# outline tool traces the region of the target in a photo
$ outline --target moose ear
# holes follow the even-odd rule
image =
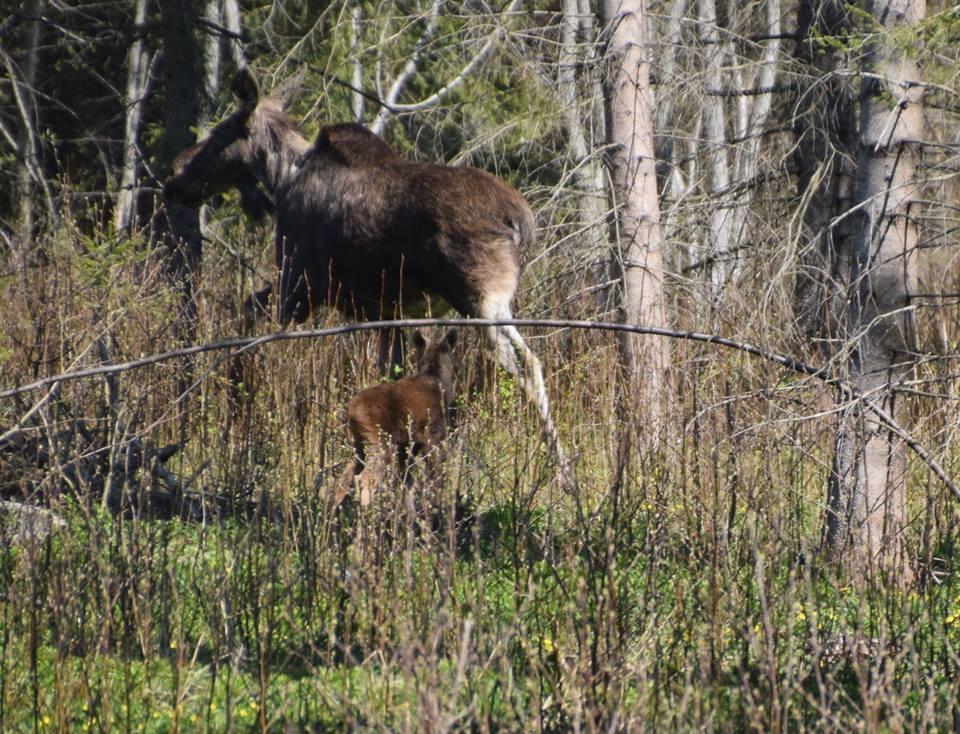
[[[302,65],[295,73],[288,77],[272,90],[271,95],[279,101],[282,109],[287,109],[297,96],[299,92],[306,75],[307,67]]]
[[[245,66],[238,70],[231,84],[231,90],[241,103],[242,108],[247,109],[251,109],[256,106],[259,100],[259,87],[255,78],[249,68]]]
[[[456,346],[458,339],[458,335],[456,330],[450,329],[445,336],[441,344],[441,351],[445,352],[449,352]]]

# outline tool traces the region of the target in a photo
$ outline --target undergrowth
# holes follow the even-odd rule
[[[238,357],[222,353],[61,385],[0,403],[0,425],[38,438],[58,458],[43,464],[7,450],[0,465],[4,498],[50,507],[67,525],[47,537],[0,549],[0,729],[7,731],[674,731],[947,731],[960,726],[960,578],[953,567],[959,510],[918,461],[911,468],[911,538],[919,581],[905,590],[881,576],[847,579],[819,556],[832,421],[824,388],[747,357],[702,345],[673,345],[678,401],[666,436],[652,436],[642,416],[618,411],[617,346],[611,334],[554,332],[529,335],[545,364],[559,430],[574,461],[578,489],[566,492],[520,389],[490,365],[478,334],[467,333],[457,356],[460,398],[438,485],[416,470],[411,483],[385,486],[371,508],[334,507],[331,499],[350,454],[343,407],[353,392],[379,379],[373,335],[274,344]],[[2,281],[9,319],[0,339],[0,383],[11,386],[66,369],[125,360],[175,345],[176,294],[141,241],[115,246],[106,233],[87,239],[66,227],[49,242],[49,258]],[[210,253],[197,288],[196,342],[238,332],[240,301],[258,281],[222,252]],[[68,462],[125,446],[132,439],[180,448],[163,466],[194,499],[163,514],[149,500],[168,489],[154,463],[126,475],[114,464]],[[916,436],[930,445],[947,439],[956,416],[916,405]],[[634,448],[628,463],[618,465],[624,435]],[[257,248],[256,232],[236,235]]]

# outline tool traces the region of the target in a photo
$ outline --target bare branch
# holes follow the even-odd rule
[[[394,81],[384,99],[385,105],[380,109],[370,129],[377,134],[382,134],[387,118],[397,99],[409,81],[417,71],[419,59],[423,50],[435,32],[439,16],[440,0],[434,0],[428,15],[424,30],[414,47],[410,57],[401,72]]]
[[[42,191],[51,219],[56,219],[56,211],[50,189],[46,180],[36,161],[36,155],[38,148],[37,139],[32,110],[34,106],[24,96],[21,89],[22,82],[18,81],[12,61],[6,53],[0,50],[0,56],[11,80],[11,86],[23,126],[23,132],[26,138],[25,143],[17,146],[17,152],[21,157],[31,177]],[[27,89],[28,93],[32,94],[32,89]]]
[[[505,32],[503,27],[499,26],[490,36],[481,49],[463,68],[451,81],[442,87],[433,94],[417,103],[409,104],[395,104],[390,108],[395,112],[417,112],[433,107],[462,85],[465,80],[480,66],[486,61],[496,47]],[[502,11],[503,16],[511,14],[519,3],[519,0],[512,0],[508,7]]]

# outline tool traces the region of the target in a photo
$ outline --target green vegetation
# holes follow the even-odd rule
[[[62,501],[69,529],[38,545],[4,550],[0,562],[5,594],[2,617],[2,722],[10,730],[88,731],[249,730],[254,723],[271,731],[361,728],[420,731],[422,726],[560,731],[582,723],[681,729],[708,724],[714,730],[846,728],[865,718],[925,731],[950,720],[957,692],[952,659],[960,642],[960,584],[954,576],[909,593],[893,593],[876,584],[841,585],[771,526],[787,507],[743,511],[724,540],[709,541],[715,516],[692,517],[679,503],[664,504],[635,487],[619,498],[619,507],[604,499],[583,517],[564,504],[528,512],[522,494],[481,510],[473,531],[455,543],[443,534],[409,535],[402,507],[392,508],[364,551],[319,532],[325,518],[197,524],[108,515]]]

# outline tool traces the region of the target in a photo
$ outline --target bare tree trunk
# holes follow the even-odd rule
[[[737,150],[734,168],[734,179],[740,190],[732,195],[733,208],[730,213],[730,231],[734,240],[739,243],[745,242],[748,214],[753,201],[755,188],[752,184],[759,171],[762,135],[766,127],[773,100],[772,91],[766,91],[753,96],[744,94],[737,98],[740,104],[737,128],[737,139],[744,141]],[[772,90],[776,79],[776,67],[781,44],[780,33],[780,0],[766,0],[766,33],[769,37],[764,43],[764,56],[758,72],[744,79],[742,74],[738,72],[738,89],[742,90],[748,87],[753,89]],[[729,253],[726,274],[728,280],[735,280],[739,272],[739,255],[734,251]]]
[[[582,271],[586,271],[607,260],[609,252],[607,201],[602,163],[592,140],[587,140],[577,70],[586,54],[580,50],[587,47],[581,43],[584,27],[578,0],[562,0],[561,43],[558,79],[565,125],[568,138],[568,148],[573,180],[578,193],[581,226],[584,235],[577,249],[577,256],[583,263]],[[584,96],[589,100],[599,96],[599,83],[589,78],[585,80]],[[607,281],[607,273],[600,275],[601,283]]]
[[[646,45],[644,0],[603,0],[604,19],[610,33],[607,83],[605,88],[608,142],[611,146],[610,162],[623,284],[623,308],[625,322],[661,326],[666,324],[665,312],[659,204],[657,195],[653,132],[653,104]],[[643,407],[645,421],[653,436],[659,437],[664,427],[670,396],[668,373],[669,355],[667,341],[648,336],[625,335],[622,344],[623,362],[629,374],[629,405],[636,408]]]
[[[726,115],[724,98],[717,93],[723,88],[722,70],[723,46],[718,27],[715,0],[698,0],[698,16],[701,43],[704,50],[704,80],[707,92],[703,102],[703,133],[709,153],[707,169],[709,194],[711,199],[710,232],[711,242],[704,249],[711,262],[710,272],[711,296],[714,302],[718,301],[727,279],[727,259],[733,246],[731,208],[728,201],[730,186],[730,173],[726,147]]]
[[[855,108],[852,85],[835,73],[843,60],[833,46],[818,39],[845,35],[851,28],[851,19],[846,4],[837,0],[802,0],[798,9],[796,58],[807,67],[807,75],[794,104],[794,129],[797,139],[794,160],[796,166],[802,219],[797,256],[797,272],[794,294],[796,323],[807,338],[826,339],[824,352],[828,355],[836,351],[835,340],[841,336],[846,310],[846,292],[853,225],[853,217],[837,218],[852,207],[855,183],[851,162],[855,158],[856,130]]]
[[[682,41],[681,22],[686,11],[686,0],[672,0],[668,12],[665,29],[662,35],[656,39],[658,51],[656,56],[659,60],[657,103],[655,111],[655,147],[658,170],[658,183],[661,190],[666,190],[674,167],[676,135],[674,129],[674,101],[672,96],[661,94],[660,89],[674,81],[676,73],[676,62],[677,50]]]
[[[137,227],[136,217],[138,196],[137,183],[139,160],[139,135],[150,64],[143,36],[146,30],[147,0],[137,0],[134,22],[137,35],[128,52],[127,82],[125,92],[125,116],[123,160],[119,191],[114,211],[114,227],[118,232]]]
[[[221,45],[221,33],[211,28],[206,31],[203,52],[203,98],[200,112],[201,116],[201,122],[206,122],[213,108],[220,87]],[[222,27],[221,0],[206,0],[204,4],[203,18],[215,27]]]
[[[229,55],[233,61],[235,69],[240,69],[246,65],[246,61],[241,40],[242,30],[239,7],[237,0],[223,0],[223,17],[224,27],[230,32],[231,36],[228,40],[227,47]]]
[[[910,372],[916,337],[910,299],[916,288],[917,200],[919,196],[916,174],[923,132],[922,95],[919,66],[898,45],[882,38],[869,45],[861,89],[856,222],[851,260],[848,320],[850,339],[849,377],[861,391],[896,417],[895,385]],[[879,569],[888,573],[893,584],[912,581],[912,569],[904,544],[905,516],[905,444],[884,428],[857,402],[842,414],[838,429],[827,517],[827,545],[832,555],[845,561],[855,576]],[[925,0],[882,0],[867,6],[878,26],[891,33],[925,17]]]
[[[666,186],[664,200],[667,204],[662,211],[666,241],[677,241],[687,243],[676,250],[673,266],[677,272],[683,272],[701,262],[700,253],[695,244],[690,243],[686,232],[691,225],[683,214],[685,197],[694,190],[700,175],[698,149],[702,124],[702,114],[696,116],[693,129],[688,133],[682,145],[671,145],[669,168],[669,174],[665,181]]]
[[[26,243],[31,240],[35,225],[34,198],[42,176],[38,158],[37,122],[34,89],[35,85],[41,23],[38,19],[42,15],[44,0],[27,0],[24,6],[24,14],[31,18],[26,35],[26,46],[22,68],[22,75],[19,81],[11,75],[11,82],[16,86],[15,95],[19,106],[22,124],[16,145],[24,163],[18,175],[19,224],[21,240]]]
[[[362,5],[358,2],[354,2],[351,8],[351,35],[350,39],[351,49],[351,55],[353,60],[351,81],[353,89],[351,91],[351,106],[353,121],[361,124],[364,120],[364,97],[360,93],[363,83],[360,45],[362,34]]]
[[[167,166],[178,153],[195,141],[194,129],[200,118],[200,103],[202,79],[201,53],[195,32],[196,20],[196,6],[189,0],[160,0],[160,5],[163,29],[165,102],[164,107],[164,134],[161,150],[161,162]],[[198,210],[179,206],[165,206],[158,231],[158,238],[169,254],[168,267],[171,276],[181,287],[181,311],[178,318],[183,338],[189,339],[193,332],[196,310],[194,299],[194,278],[199,268],[202,246]]]

